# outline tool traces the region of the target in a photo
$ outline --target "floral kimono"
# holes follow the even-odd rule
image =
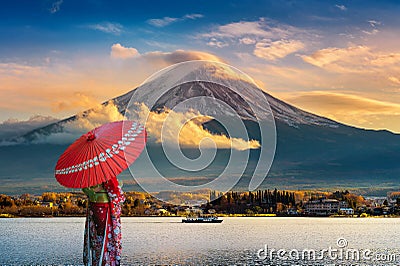
[[[94,191],[94,187],[82,189],[89,197],[89,205],[87,211],[84,238],[83,260],[85,265],[108,266],[116,266],[120,265],[121,255],[121,223],[120,219],[121,211],[121,205],[125,200],[125,198],[116,178],[114,178],[102,184],[101,190]]]

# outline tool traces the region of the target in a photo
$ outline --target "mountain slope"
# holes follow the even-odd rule
[[[165,108],[172,109],[178,104],[190,98],[203,96],[208,97],[222,101],[230,106],[239,116],[243,120],[257,121],[256,115],[247,102],[239,95],[225,86],[209,82],[204,82],[196,81],[182,84],[173,88],[159,98],[151,109],[153,111],[159,111]],[[284,102],[276,98],[263,91],[264,99],[253,98],[252,101],[260,109],[262,113],[269,113],[269,107],[276,121],[284,123],[290,126],[297,127],[301,125],[314,125],[327,127],[338,128],[343,125],[334,121],[302,110]],[[64,125],[75,120],[79,117],[75,115],[68,118],[41,128],[29,132],[22,137],[29,141],[34,141],[37,135],[48,135],[54,133],[62,132]],[[112,99],[111,102],[115,104],[121,114],[124,114],[126,109],[129,105],[131,98],[136,102],[145,102],[146,100],[140,93],[141,89],[140,87],[121,96]],[[211,106],[200,102],[199,104],[187,106],[196,110],[205,115],[215,116],[217,111],[224,115],[229,111],[222,105],[209,107]],[[83,112],[82,116],[84,117],[90,114],[91,110]],[[107,101],[102,104],[107,106],[111,101]],[[268,107],[265,101],[269,103]]]

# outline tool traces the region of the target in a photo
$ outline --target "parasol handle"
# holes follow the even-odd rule
[[[86,135],[86,138],[88,142],[91,141],[93,141],[96,137],[93,131],[89,131]]]

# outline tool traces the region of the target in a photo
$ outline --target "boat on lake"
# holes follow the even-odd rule
[[[187,217],[183,219],[182,218],[182,223],[222,223],[223,220],[218,218],[219,217],[212,216],[214,217]]]

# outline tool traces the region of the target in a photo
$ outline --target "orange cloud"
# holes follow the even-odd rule
[[[367,46],[350,46],[346,48],[328,48],[319,50],[308,56],[303,55],[302,58],[305,62],[332,72],[345,73],[355,73],[362,74],[392,71],[398,71],[400,67],[400,53],[385,53],[380,51],[376,51]]]
[[[260,147],[260,143],[255,140],[246,141],[246,140],[239,138],[229,138],[224,135],[213,134],[202,127],[202,123],[206,122],[212,119],[212,117],[202,115],[196,111],[189,111],[185,113],[176,112],[172,110],[168,110],[159,113],[155,112],[150,112],[148,107],[144,104],[141,104],[139,110],[136,114],[137,118],[145,125],[148,133],[156,142],[161,143],[165,141],[166,144],[171,143],[179,144],[184,147],[198,148],[200,145],[205,148],[212,148],[216,147],[222,149],[234,149],[239,150],[256,149]]]
[[[122,59],[131,58],[139,56],[139,53],[137,49],[130,47],[125,47],[118,43],[114,44],[113,44],[111,48],[111,57],[113,58],[117,58]]]
[[[329,109],[331,111],[336,109],[335,113],[352,114],[387,114],[400,115],[400,104],[376,100],[349,94],[329,92],[319,91],[313,91],[309,92],[296,92],[292,94],[293,96],[289,99],[298,103],[306,103],[316,107]]]
[[[400,53],[392,53],[388,54],[383,54],[377,55],[373,60],[372,58],[371,63],[372,65],[381,66],[396,65],[394,64],[400,65]]]
[[[390,81],[396,85],[400,85],[400,79],[396,77],[392,76],[391,76],[389,77],[388,78],[389,82]]]
[[[325,68],[336,71],[345,70],[351,70],[354,65],[360,63],[360,61],[365,59],[365,57],[370,55],[370,48],[365,46],[352,46],[347,48],[330,48],[322,49],[316,52],[309,56],[302,56],[302,59],[306,62],[319,67]],[[343,68],[342,64],[347,64],[350,63],[352,67]],[[356,71],[356,69],[353,70]]]
[[[0,107],[2,111],[0,115],[0,121],[11,117],[28,118],[34,113],[52,115],[57,111],[57,116],[64,117],[92,107],[95,103],[99,103],[115,97],[135,88],[150,75],[164,67],[180,62],[191,60],[203,60],[224,61],[219,57],[206,52],[178,50],[171,52],[151,52],[122,60],[114,60],[108,55],[92,57],[85,57],[73,58],[69,61],[51,60],[45,60],[40,64],[34,65],[11,62],[7,63],[0,63],[0,99]],[[133,48],[126,47],[114,46],[114,56],[126,57],[135,54]],[[119,53],[115,54],[115,48],[119,49]]]
[[[118,68],[113,66],[112,62],[108,64],[100,63],[94,64],[82,59],[84,61],[76,62],[73,66],[60,63],[56,64],[28,65],[14,63],[0,64],[0,98],[3,99],[0,103],[0,107],[2,110],[2,120],[7,119],[6,114],[21,113],[23,113],[28,117],[34,113],[45,114],[49,115],[55,112],[62,116],[67,116],[77,112],[83,109],[89,108],[98,103],[109,99],[125,92],[133,85],[127,87],[128,82],[122,78],[117,79],[115,78]],[[137,83],[140,83],[146,75],[141,76],[143,77],[138,77]],[[135,80],[130,78],[131,82]]]
[[[294,40],[281,40],[273,42],[263,40],[257,43],[254,50],[254,55],[261,58],[268,60],[274,61],[278,59],[286,57],[286,56],[304,48],[304,44],[300,41]]]
[[[99,101],[93,97],[81,92],[75,92],[73,96],[67,99],[62,100],[51,103],[53,112],[58,112],[68,110],[73,110],[77,108],[77,107],[81,109],[86,109],[91,108],[99,104]]]
[[[344,123],[364,128],[379,129],[386,128],[394,132],[400,132],[400,104],[372,99],[350,94],[319,91],[309,91],[307,92],[296,92],[279,94],[280,97],[295,105],[308,111],[313,112]]]
[[[157,51],[144,54],[142,57],[144,60],[154,63],[161,63],[165,64],[170,65],[187,61],[196,60],[206,60],[220,62],[224,62],[226,61],[217,56],[210,53],[198,51],[193,51],[177,50],[173,52],[161,52]]]

